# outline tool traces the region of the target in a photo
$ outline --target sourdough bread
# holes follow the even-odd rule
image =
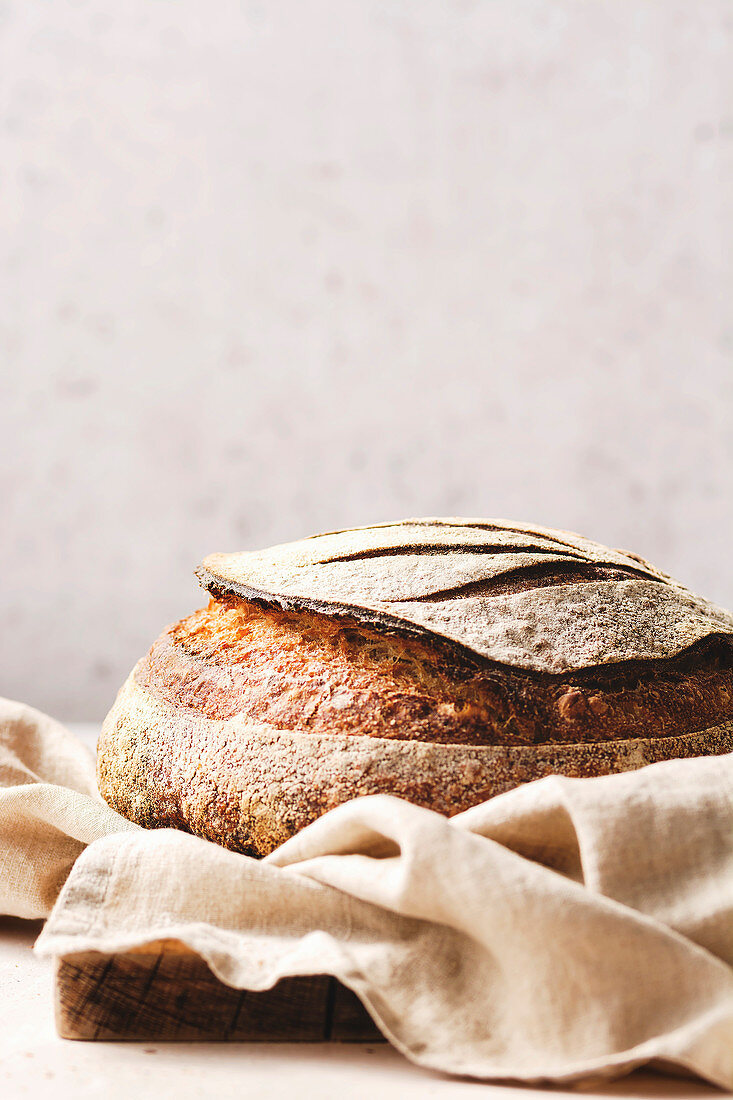
[[[147,827],[180,827],[237,850],[261,857],[325,811],[357,795],[389,792],[450,816],[521,783],[552,773],[585,776],[627,770],[661,759],[733,750],[733,617],[634,555],[606,548],[571,533],[498,521],[448,519],[409,521],[323,535],[263,551],[209,556],[197,574],[211,597],[209,605],[166,629],[133,671],[105,722],[97,756],[100,791],[115,810]]]

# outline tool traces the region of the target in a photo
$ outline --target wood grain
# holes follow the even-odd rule
[[[282,980],[271,990],[257,993],[230,987],[217,980],[203,960],[175,943],[161,942],[133,952],[107,955],[92,952],[67,956],[57,961],[55,988],[55,1010],[57,1031],[62,1038],[92,1041],[153,1041],[376,1042],[384,1039],[355,995],[330,976],[297,977]]]

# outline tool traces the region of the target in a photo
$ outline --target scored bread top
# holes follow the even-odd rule
[[[328,533],[258,551],[208,555],[196,575],[209,591],[272,604],[291,610],[308,609],[331,615],[350,615],[369,622],[442,637],[493,662],[553,674],[619,662],[670,658],[710,635],[733,635],[733,615],[697,595],[632,553],[608,548],[570,532],[504,521],[449,518],[411,520]]]

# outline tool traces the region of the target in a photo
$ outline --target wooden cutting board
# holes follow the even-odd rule
[[[281,980],[272,990],[257,993],[234,989],[218,981],[201,958],[175,941],[161,941],[130,952],[110,955],[87,953],[66,956],[57,962],[55,981],[56,1030],[62,1038],[93,1041],[189,1041],[376,1042],[385,1041],[356,996],[330,976],[299,977]]]

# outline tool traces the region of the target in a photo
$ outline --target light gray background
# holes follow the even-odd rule
[[[208,550],[255,547],[335,527],[418,514],[504,516],[562,526],[640,552],[718,602],[733,605],[733,363],[733,163],[733,5],[729,2],[554,0],[357,0],[242,3],[198,0],[54,3],[14,0],[1,4],[0,301],[2,485],[0,690],[68,719],[102,717],[125,674],[164,624],[202,603],[191,569]]]

